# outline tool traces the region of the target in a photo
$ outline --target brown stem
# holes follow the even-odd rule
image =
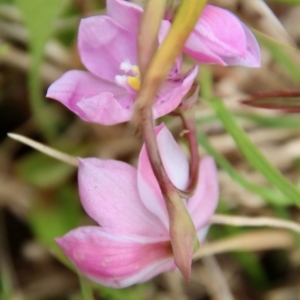
[[[186,280],[188,281],[190,277],[192,255],[195,249],[198,249],[199,245],[194,224],[193,223],[185,205],[180,196],[177,189],[170,180],[163,166],[156,139],[152,115],[152,109],[148,107],[144,107],[141,111],[142,129],[145,143],[152,168],[164,197],[169,217],[169,223],[171,242],[176,266],[177,266]]]
[[[173,114],[180,116],[182,120],[184,128],[187,131],[186,136],[189,144],[190,154],[190,167],[188,185],[185,190],[178,189],[171,181],[168,176],[163,165],[159,151],[154,130],[153,120],[152,115],[152,111],[149,107],[145,107],[140,111],[142,120],[142,127],[143,135],[152,168],[156,177],[158,181],[163,194],[166,195],[171,192],[175,192],[179,194],[181,198],[187,199],[191,198],[194,193],[198,183],[199,173],[199,166],[200,158],[199,156],[195,122],[191,116],[191,112],[186,112],[184,113],[179,110]],[[189,115],[187,118],[187,113]]]
[[[199,247],[196,230],[194,224],[180,195],[168,176],[164,168],[157,144],[153,121],[152,110],[153,101],[159,89],[163,83],[177,56],[181,53],[185,42],[196,23],[206,3],[206,0],[183,0],[166,38],[157,51],[153,53],[156,47],[155,38],[158,33],[158,21],[162,16],[162,11],[155,9],[154,2],[149,0],[146,8],[150,12],[145,15],[140,31],[138,44],[139,52],[139,62],[142,68],[141,80],[141,88],[137,96],[134,108],[132,120],[134,123],[141,126],[151,166],[156,177],[164,197],[169,217],[170,234],[175,263],[187,281],[190,278],[192,254],[195,249]],[[143,57],[142,49],[145,42],[141,36],[147,26],[152,23],[151,16],[152,7],[156,11],[155,26],[152,27],[150,43],[146,47],[147,53]],[[156,0],[163,8],[162,1]]]
[[[182,198],[187,199],[191,198],[193,195],[197,186],[198,181],[200,157],[199,156],[195,122],[191,110],[185,111],[184,112],[179,109],[173,112],[173,114],[179,116],[182,120],[184,128],[186,131],[186,136],[189,144],[190,154],[190,169],[187,189],[183,190],[176,188],[170,180],[164,168],[159,151],[154,130],[152,111],[152,107],[148,105],[138,107],[139,122],[141,125],[143,136],[153,171],[159,182],[163,195],[169,191],[176,191]]]
[[[182,120],[184,128],[185,131],[186,129],[186,134],[185,134],[189,144],[190,154],[190,171],[188,184],[187,188],[183,191],[184,190],[178,190],[178,191],[181,196],[182,197],[187,199],[191,197],[194,193],[198,183],[199,175],[199,166],[200,158],[198,148],[198,144],[197,139],[195,122],[193,118],[189,115],[188,118],[185,113],[179,111],[179,115]],[[191,114],[191,111],[186,113]]]
[[[255,93],[251,95],[247,98],[243,100],[241,100],[242,102],[252,100],[264,98],[275,97],[299,97],[300,95],[300,89],[293,89],[289,90],[285,90],[273,91],[261,92]]]
[[[294,89],[292,90],[283,90],[275,91],[261,92],[250,95],[249,97],[240,101],[243,104],[254,107],[272,109],[276,109],[283,110],[287,112],[300,112],[300,103],[299,99],[291,99],[296,98],[300,96],[300,89]],[[288,99],[281,99],[283,98],[290,98]]]
[[[141,114],[142,127],[143,135],[147,151],[152,168],[155,175],[158,181],[160,187],[162,191],[163,195],[167,195],[171,192],[177,191],[176,187],[173,184],[170,180],[164,168],[159,151],[154,130],[154,126],[153,121],[152,112],[151,108],[145,106],[140,112]]]

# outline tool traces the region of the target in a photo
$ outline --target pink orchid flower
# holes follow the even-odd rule
[[[137,39],[138,29],[142,13],[142,8],[135,4],[122,0],[107,0],[107,16],[94,16],[82,20],[79,27],[78,46],[81,59],[88,71],[73,70],[66,73],[49,87],[47,97],[58,100],[85,121],[109,125],[127,121],[131,118],[134,101],[140,86],[140,76],[137,55]],[[232,14],[226,10],[207,4],[195,28],[187,40],[184,51],[200,63],[213,63],[223,65],[239,65],[251,67],[256,67],[260,65],[260,51],[258,43],[250,30]],[[169,113],[177,107],[191,86],[197,74],[197,65],[184,75],[180,75],[182,63],[181,55],[177,60],[166,81],[156,97],[156,101],[153,107],[153,117],[157,118]],[[163,20],[159,37],[159,43],[163,40],[170,26],[170,21]]]
[[[237,65],[249,67],[260,67],[260,50],[258,42],[252,32],[233,14],[227,10],[211,5],[206,5],[194,29],[185,44],[184,51],[198,62],[209,64],[217,64],[225,66],[230,65]]]
[[[131,119],[133,104],[140,86],[140,73],[138,65],[137,48],[137,38],[139,25],[143,10],[138,6],[122,0],[107,0],[107,16],[96,16],[85,18],[80,22],[78,37],[78,48],[81,59],[88,71],[72,70],[66,73],[49,87],[47,97],[55,99],[61,102],[85,121],[109,125],[127,121]],[[194,66],[186,75],[181,75],[182,57],[180,56],[176,61],[173,68],[170,72],[166,81],[156,96],[156,100],[152,110],[154,118],[160,117],[174,110],[180,103],[183,97],[189,90],[197,74],[198,67]],[[159,35],[159,43],[163,40],[170,26],[169,21],[163,21]]]
[[[81,159],[78,173],[80,199],[85,210],[100,226],[90,226],[80,227],[67,233],[64,237],[56,239],[57,242],[79,271],[92,280],[100,284],[115,288],[121,288],[148,280],[162,272],[175,269],[170,239],[168,214],[160,188],[152,170],[146,150],[144,145],[140,154],[137,169],[125,163],[112,160],[102,160],[94,158]],[[216,169],[214,161],[211,157],[205,157],[200,161],[199,182],[195,194],[185,203],[194,223],[200,243],[204,240],[209,224],[209,219],[215,210],[218,200],[218,185]],[[179,188],[183,189],[187,186],[189,174],[189,165],[186,157],[164,125],[156,127],[156,135],[164,166],[173,183]]]
[[[237,65],[249,67],[259,67],[261,58],[259,45],[255,37],[245,24],[242,23],[234,14],[227,10],[211,5],[206,5],[194,29],[191,33],[184,47],[184,52],[188,54],[200,63],[213,64],[217,64],[225,66],[233,65]],[[137,5],[128,2],[123,0],[107,0],[107,7],[108,15],[128,29],[136,28],[137,31],[139,22],[142,12],[141,8]]]

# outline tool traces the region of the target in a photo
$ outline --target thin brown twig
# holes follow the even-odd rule
[[[251,95],[245,99],[239,101],[243,104],[254,107],[263,108],[283,110],[289,112],[300,112],[300,102],[298,98],[300,97],[300,89],[292,89],[288,90],[270,91],[256,93]],[[290,99],[283,99],[288,98]]]
[[[176,189],[173,184],[170,180],[163,166],[162,160],[159,151],[154,130],[154,125],[152,119],[152,111],[148,107],[144,107],[141,114],[142,120],[142,127],[145,145],[146,145],[147,151],[153,171],[160,185],[163,194],[166,195],[171,191],[177,190]]]
[[[243,100],[241,100],[241,102],[258,99],[274,97],[299,97],[300,95],[300,89],[291,89],[287,90],[280,90],[274,91],[258,92],[250,95],[250,96]]]
[[[199,166],[200,158],[198,149],[198,145],[196,131],[196,127],[194,118],[188,117],[186,116],[192,112],[183,113],[178,110],[178,114],[182,121],[186,137],[189,144],[190,154],[190,164],[189,179],[188,184],[186,189],[184,190],[177,189],[179,193],[182,198],[189,199],[194,193],[198,183],[199,173]]]

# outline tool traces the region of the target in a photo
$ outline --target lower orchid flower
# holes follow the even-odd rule
[[[143,282],[163,272],[176,269],[173,256],[170,238],[168,214],[160,188],[152,170],[146,150],[144,145],[140,154],[137,169],[125,163],[112,160],[102,160],[94,158],[81,159],[78,176],[80,197],[83,206],[88,215],[101,226],[90,226],[80,227],[69,232],[64,237],[55,239],[67,256],[81,272],[90,279],[100,284],[115,288],[123,288],[133,284]],[[205,157],[200,161],[199,183],[194,195],[188,201],[184,200],[196,228],[199,241],[203,241],[207,232],[210,218],[215,210],[218,200],[218,184],[215,163],[211,157]],[[187,186],[189,174],[189,167],[188,160],[164,125],[160,125],[156,129],[157,140],[163,163],[170,178],[177,187],[182,189]]]

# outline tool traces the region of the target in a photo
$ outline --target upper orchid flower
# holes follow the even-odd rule
[[[137,35],[142,11],[141,7],[123,0],[107,0],[107,16],[94,16],[82,20],[79,29],[78,44],[81,60],[89,72],[74,70],[68,72],[50,86],[47,96],[61,102],[86,121],[110,125],[126,121],[131,118],[133,104],[140,85],[140,76],[137,58]],[[251,31],[231,13],[223,9],[207,4],[196,25],[183,48],[185,52],[201,63],[213,63],[223,65],[241,65],[251,67],[260,66],[260,50],[257,42]],[[160,91],[157,95],[153,110],[154,119],[173,111],[180,103],[182,98],[189,90],[197,73],[197,67],[192,68],[186,75],[180,77],[181,65],[181,57],[179,57]],[[169,21],[163,20],[159,39],[161,43],[170,25]]]
[[[126,163],[110,160],[102,160],[94,158],[81,159],[78,173],[80,199],[85,210],[100,226],[91,226],[81,227],[71,231],[63,237],[56,240],[68,257],[82,273],[92,280],[103,285],[117,288],[121,288],[148,280],[158,274],[176,268],[174,261],[170,239],[168,214],[160,188],[152,170],[146,150],[144,145],[139,158],[137,170]],[[204,240],[208,227],[210,218],[216,207],[218,199],[218,184],[215,164],[212,158],[206,157],[200,162],[199,183],[194,195],[186,203],[187,207],[195,226],[200,242]],[[173,183],[179,188],[183,189],[187,186],[189,174],[189,165],[185,156],[167,129],[162,125],[156,128],[157,141],[164,166]]]
[[[259,45],[255,37],[245,24],[244,24],[233,14],[229,11],[212,5],[206,5],[200,16],[196,25],[185,44],[183,51],[200,63],[217,64],[225,66],[233,65],[237,65],[249,67],[260,67],[260,50]],[[108,15],[128,29],[133,28],[137,28],[138,23],[134,21],[139,18],[137,15],[142,13],[142,9],[135,5],[122,0],[107,0],[107,7]]]
[[[206,5],[194,29],[190,35],[184,47],[184,51],[200,63],[211,63],[225,66],[230,65],[239,65],[249,67],[260,67],[260,49],[257,41],[252,32],[234,15],[230,12],[224,9],[210,5]]]
[[[137,36],[142,10],[139,6],[122,0],[107,0],[107,16],[93,16],[82,20],[79,27],[78,40],[79,53],[82,61],[88,71],[73,70],[66,73],[49,87],[47,96],[61,102],[86,121],[110,125],[130,120],[133,106],[136,95],[140,87],[140,73],[138,65],[137,48]],[[156,96],[156,100],[153,109],[154,119],[170,112],[176,108],[190,88],[197,74],[197,66],[193,67],[186,75],[180,75],[182,62],[182,58],[178,57],[165,83]],[[159,43],[163,40],[170,25],[169,21],[163,21],[159,35]]]

